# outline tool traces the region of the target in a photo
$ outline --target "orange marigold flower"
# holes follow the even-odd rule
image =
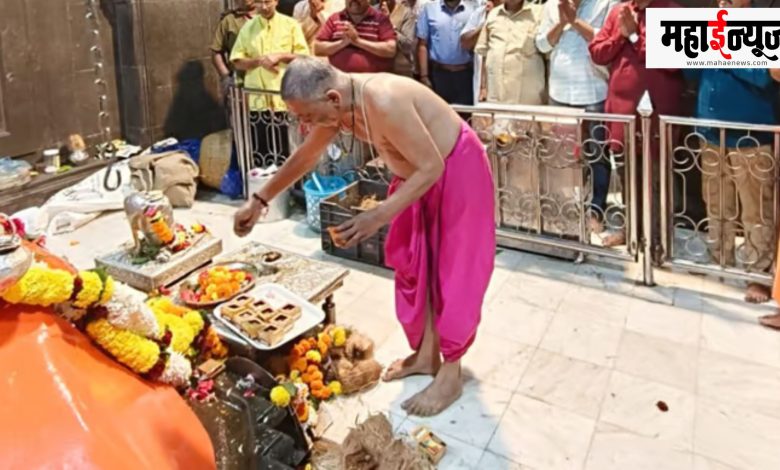
[[[307,360],[304,358],[300,358],[293,362],[291,369],[296,370],[302,373],[306,371],[307,369]]]

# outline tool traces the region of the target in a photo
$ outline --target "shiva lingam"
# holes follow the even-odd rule
[[[166,245],[171,241],[167,235],[174,223],[172,205],[166,196],[160,191],[140,191],[127,196],[124,202],[125,214],[130,225],[133,238],[133,252],[139,254],[142,248],[142,240],[161,246]]]
[[[9,222],[6,224],[0,224],[0,295],[17,282],[28,270],[33,260],[33,256],[21,243],[21,238],[17,231],[15,226],[5,214],[0,213],[0,222]],[[8,230],[1,228],[4,226],[10,227],[10,233],[6,233]]]
[[[174,224],[173,210],[172,205],[167,197],[160,191],[149,190],[151,175],[147,174],[145,180],[140,178],[142,189],[126,197],[124,204],[125,213],[130,225],[133,238],[132,252],[136,257],[136,264],[142,264],[150,259],[155,259],[160,262],[168,262],[172,254],[181,252],[189,248],[199,239],[198,235],[205,233],[205,228],[199,224],[194,224],[189,231],[179,224]]]
[[[125,213],[132,232],[132,244],[123,246],[112,252],[96,258],[96,264],[116,279],[138,289],[149,292],[182,278],[209,261],[223,250],[221,240],[210,235],[202,224],[193,224],[189,229],[175,222],[171,203],[162,192],[149,190],[151,184],[147,181],[141,181],[141,190],[127,196],[124,202]]]

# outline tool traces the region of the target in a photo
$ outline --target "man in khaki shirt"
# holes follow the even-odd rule
[[[488,15],[485,26],[479,38],[475,51],[484,58],[483,64],[481,101],[486,100],[493,103],[536,105],[545,104],[545,69],[543,57],[536,48],[535,39],[542,17],[542,6],[525,2],[521,0],[507,0],[503,5],[493,8]]]
[[[314,43],[318,33],[325,23],[332,15],[345,9],[346,5],[345,0],[301,0],[295,6],[293,16],[301,25],[307,43],[310,50],[314,51]]]

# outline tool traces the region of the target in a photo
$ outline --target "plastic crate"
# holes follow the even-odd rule
[[[335,256],[378,266],[385,267],[385,260],[384,245],[389,225],[385,225],[375,234],[352,248],[346,249],[336,247],[331,238],[327,228],[333,226],[338,226],[362,212],[358,207],[364,197],[374,195],[380,200],[386,199],[389,186],[385,183],[366,180],[360,180],[348,185],[343,192],[321,200],[320,205],[320,216],[323,251]]]

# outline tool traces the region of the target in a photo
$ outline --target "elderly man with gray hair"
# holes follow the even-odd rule
[[[334,229],[333,238],[338,246],[351,247],[374,234],[390,222],[385,248],[387,264],[395,270],[396,314],[415,353],[392,364],[385,373],[385,380],[393,380],[416,374],[434,375],[434,379],[428,387],[403,404],[408,413],[426,416],[437,414],[457,400],[463,392],[460,361],[475,339],[485,293],[493,271],[495,250],[494,189],[489,162],[483,146],[473,130],[438,96],[427,87],[409,78],[390,74],[346,74],[316,59],[299,58],[290,63],[282,82],[281,94],[290,111],[313,130],[285,163],[276,175],[236,213],[234,230],[240,236],[247,235],[266,209],[270,200],[314,168],[327,145],[343,130],[374,146],[395,177],[390,186],[387,199],[375,209],[363,213]]]

